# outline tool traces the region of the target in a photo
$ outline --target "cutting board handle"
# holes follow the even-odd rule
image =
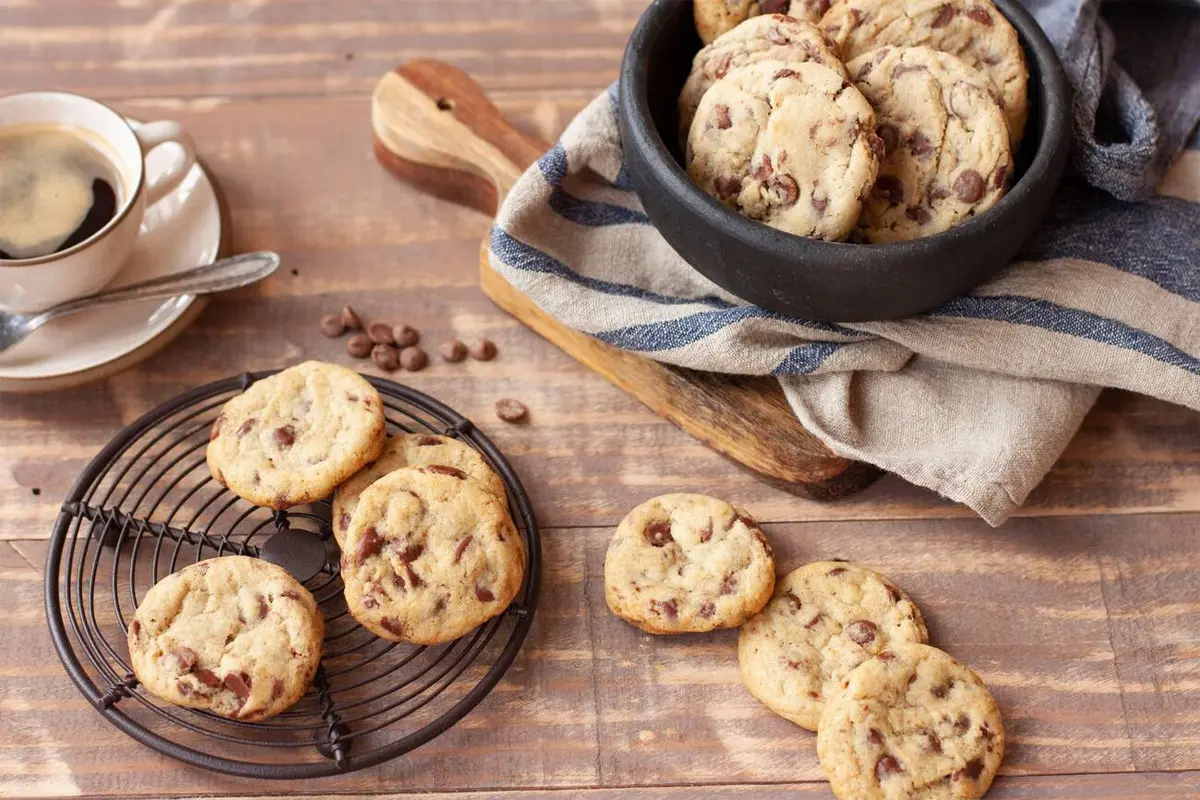
[[[376,157],[394,174],[426,192],[494,215],[500,202],[527,167],[550,146],[513,129],[478,84],[459,68],[442,62],[418,60],[404,64],[381,78],[372,97],[372,121]]]

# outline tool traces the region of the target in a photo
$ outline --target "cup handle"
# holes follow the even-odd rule
[[[167,170],[146,185],[146,206],[149,207],[179,186],[196,162],[195,146],[192,139],[179,123],[172,121],[156,121],[144,124],[134,130],[141,146],[144,158],[156,147],[164,143],[173,142],[181,146],[184,152]]]

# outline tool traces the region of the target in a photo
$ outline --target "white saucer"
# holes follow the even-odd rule
[[[187,295],[164,301],[150,301],[81,312],[50,322],[10,350],[0,353],[0,392],[45,391],[73,386],[106,377],[143,360],[171,341],[200,311],[204,303],[195,296]],[[214,185],[198,163],[175,191],[147,210],[133,255],[113,283],[113,287],[208,264],[218,257],[222,239],[222,215]],[[163,172],[177,155],[168,144],[152,151],[147,161],[147,177]]]

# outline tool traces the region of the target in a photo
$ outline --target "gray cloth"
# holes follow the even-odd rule
[[[680,258],[651,225],[630,185],[622,153],[612,92],[597,99],[571,124],[559,143],[520,179],[503,204],[491,237],[491,265],[549,315],[614,346],[670,363],[706,371],[776,375],[800,421],[837,454],[869,462],[967,505],[997,525],[1020,505],[1057,459],[1103,387],[1122,387],[1200,410],[1200,206],[1182,197],[1200,198],[1200,167],[1172,173],[1177,197],[1155,196],[1134,205],[1115,198],[1140,196],[1153,186],[1200,116],[1194,39],[1200,6],[1169,6],[1131,0],[1113,11],[1138,17],[1113,27],[1146,36],[1155,29],[1173,51],[1114,43],[1092,0],[1051,0],[1037,10],[1064,57],[1076,91],[1077,165],[1096,189],[1077,178],[1064,181],[1050,218],[1011,266],[983,287],[919,316],[897,321],[834,325],[784,317],[752,306],[711,283]]]

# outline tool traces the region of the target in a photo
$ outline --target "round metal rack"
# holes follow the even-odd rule
[[[430,432],[457,438],[481,452],[505,483],[512,517],[525,540],[528,560],[524,585],[508,611],[454,642],[434,647],[389,643],[364,630],[345,609],[328,502],[277,512],[252,505],[225,490],[211,478],[204,459],[210,426],[225,402],[268,373],[246,374],[192,390],[146,414],[115,437],[85,469],[63,504],[54,529],[47,560],[45,598],[48,623],[59,657],[78,688],[104,717],[142,744],[192,765],[233,775],[274,779],[316,778],[367,767],[405,754],[451,728],[492,690],[513,662],[531,625],[539,588],[540,542],[532,507],[514,471],[496,447],[464,417],[433,398],[392,381],[368,377],[383,398],[389,431]],[[136,605],[156,581],[190,563],[231,553],[259,557],[284,566],[313,592],[327,621],[324,654],[312,688],[296,706],[272,719],[259,723],[232,721],[206,712],[173,706],[142,690],[129,665],[125,631]]]

